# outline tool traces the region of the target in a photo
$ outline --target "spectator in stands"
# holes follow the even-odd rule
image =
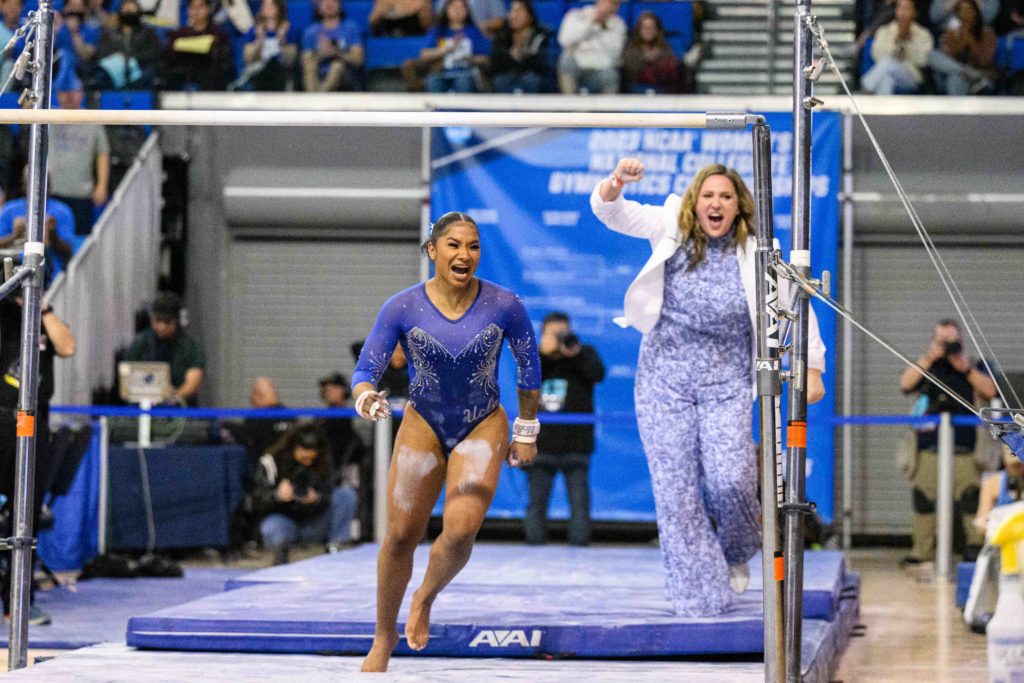
[[[229,36],[211,21],[211,0],[189,0],[187,12],[188,24],[170,33],[168,40],[169,44],[164,56],[165,85],[168,90],[223,91],[232,79],[234,70],[232,50]]]
[[[923,80],[922,69],[925,68],[934,45],[932,34],[925,28],[916,22],[916,9],[912,0],[897,0],[895,20],[878,29],[870,50],[875,64],[862,76],[861,85],[865,91],[880,95],[906,94],[917,92]]]
[[[51,192],[55,198],[67,204],[74,212],[76,233],[84,236],[91,232],[96,210],[106,204],[109,196],[110,158],[109,142],[104,127],[100,125],[51,124],[48,128],[49,140],[49,155],[48,160],[52,185]],[[55,85],[59,108],[70,110],[81,108],[84,96],[81,81],[69,70],[64,70]]]
[[[595,4],[570,10],[564,15],[558,34],[558,42],[563,50],[557,66],[560,91],[564,94],[577,94],[580,90],[606,94],[618,94],[620,85],[620,67],[627,31],[626,24],[617,14],[622,0],[596,0]]]
[[[326,436],[336,481],[359,479],[355,477],[347,476],[345,470],[353,465],[357,467],[362,463],[366,455],[365,446],[354,430],[352,418],[325,418],[318,421],[318,425]],[[350,407],[351,394],[349,382],[339,371],[320,379],[319,384],[321,398],[327,408],[345,408]]]
[[[665,38],[664,28],[658,16],[651,12],[645,10],[638,17],[623,53],[623,74],[625,91],[631,93],[656,93],[679,94],[693,90],[684,86],[687,80],[685,65],[677,58]]]
[[[298,46],[289,37],[291,26],[287,16],[286,0],[262,0],[253,28],[246,34],[243,55],[245,70],[241,78],[251,83],[254,91],[285,91],[291,82],[291,74],[297,58]]]
[[[16,419],[20,385],[21,331],[23,316],[23,299],[19,294],[0,301],[0,330],[12,332],[0,335],[0,371],[3,375],[0,385],[0,492],[5,499],[1,516],[11,516],[14,499],[16,454]],[[35,418],[36,432],[35,490],[33,500],[33,528],[37,528],[47,481],[51,481],[52,461],[50,456],[48,411],[54,388],[54,357],[66,358],[75,354],[76,340],[70,329],[50,306],[43,306],[41,318],[39,364],[39,380]],[[9,597],[11,593],[9,561],[0,562],[0,588],[5,616],[10,612]],[[41,625],[51,623],[50,615],[32,603],[29,610],[29,625]],[[34,582],[31,582],[30,600],[34,601]]]
[[[927,348],[917,362],[918,367],[928,371],[970,404],[991,400],[996,394],[996,386],[980,362],[972,362],[964,349],[959,323],[948,319],[939,321]],[[918,431],[917,437],[915,463],[911,468],[913,509],[912,546],[911,554],[902,561],[902,566],[914,566],[932,560],[935,550],[935,511],[937,488],[938,447],[937,430],[933,426]],[[909,367],[900,375],[899,386],[904,394],[918,393],[924,407],[923,414],[934,415],[944,412],[956,414],[969,414],[968,410],[946,392],[927,380],[917,368]],[[954,496],[958,501],[965,490],[978,484],[978,473],[971,455],[976,445],[976,429],[972,426],[954,426]],[[954,530],[962,546],[965,532],[960,514],[957,509]]]
[[[478,29],[486,36],[493,39],[504,23],[506,12],[505,3],[501,0],[466,0],[469,13]],[[438,15],[444,10],[445,0],[435,0],[433,10],[434,14]]]
[[[940,35],[948,29],[957,27],[962,21],[959,15],[959,8],[960,0],[932,0],[929,12],[932,28]],[[976,8],[980,16],[980,20],[983,25],[991,25],[999,14],[1000,0],[978,0]]]
[[[141,11],[137,0],[123,0],[119,8],[101,35],[96,51],[95,64],[91,77],[94,87],[101,90],[143,90],[153,88],[158,80],[160,61],[163,48],[159,38],[151,28],[141,22]]]
[[[0,0],[0,14],[3,18],[0,22],[0,46],[7,45],[21,24],[21,16],[23,9],[23,0]],[[14,62],[24,46],[24,40],[20,40],[3,58],[0,68],[0,83],[6,83],[8,77],[13,69]]]
[[[173,388],[171,400],[182,401],[189,405],[195,405],[202,384],[205,361],[205,355],[198,341],[181,328],[181,300],[177,294],[167,291],[157,293],[150,310],[150,328],[139,333],[134,339],[124,357],[125,361],[157,361],[170,363],[170,377]]]
[[[438,93],[443,92],[471,93],[479,89],[481,69],[487,66],[490,44],[473,23],[466,0],[446,0],[442,14],[438,15],[437,21],[427,36],[428,47],[422,50],[418,59],[406,62],[401,69],[408,89],[417,91],[420,74],[426,72],[426,91]]]
[[[997,45],[997,38],[992,28],[983,22],[976,0],[958,0],[956,7],[957,21],[944,31],[941,37],[939,50],[932,50],[928,62],[933,71],[940,89],[947,94],[958,96],[993,92],[996,75],[994,62]]]
[[[247,417],[243,422],[240,429],[235,432],[236,441],[246,448],[254,471],[262,456],[293,427],[293,422],[290,418],[270,417]],[[271,378],[264,376],[256,378],[250,388],[249,403],[251,408],[261,410],[284,409],[279,393]]]
[[[91,70],[92,62],[101,33],[101,25],[84,0],[65,0],[62,10],[56,14],[54,42],[55,58],[60,50],[60,70],[69,69],[81,76],[87,75]]]
[[[274,565],[287,563],[290,546],[297,542],[326,542],[328,552],[335,552],[349,543],[351,524],[358,500],[353,488],[346,486],[333,487],[328,444],[323,434],[315,425],[302,425],[293,430],[261,458],[254,501],[256,510],[263,518],[260,526],[264,546],[274,552]]]
[[[340,90],[359,90],[359,73],[365,58],[360,28],[353,22],[345,19],[340,0],[318,0],[318,10],[321,21],[306,28],[302,37],[302,61],[303,83],[305,92],[332,92]]]
[[[71,208],[61,201],[48,196],[46,203],[46,215],[44,221],[44,237],[46,268],[46,286],[63,270],[81,245],[83,239],[76,234],[74,214]],[[7,202],[0,211],[0,248],[22,247],[27,236],[27,197],[21,197]],[[28,186],[29,167],[25,166],[23,174],[24,186]],[[47,182],[47,189],[52,188],[52,182]]]
[[[368,19],[370,31],[374,36],[395,37],[422,35],[427,32],[432,23],[430,0],[374,0],[374,4]]]
[[[545,425],[537,441],[538,455],[534,462],[525,469],[529,483],[529,502],[525,523],[526,543],[541,544],[548,542],[548,510],[553,479],[560,470],[564,478],[571,511],[568,533],[569,544],[581,546],[588,545],[590,538],[590,510],[589,469],[590,457],[594,449],[594,426],[590,424],[557,425]],[[599,354],[593,346],[582,343],[571,327],[569,316],[562,312],[554,311],[545,316],[542,326],[539,350],[541,365],[541,411],[547,412],[594,413],[593,393],[595,385],[604,378],[605,369]]]
[[[545,89],[549,48],[549,34],[539,22],[532,4],[529,0],[512,0],[505,20],[498,30],[492,44],[490,61],[492,85],[495,91],[501,93],[539,93]]]

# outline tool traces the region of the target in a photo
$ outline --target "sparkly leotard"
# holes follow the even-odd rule
[[[361,382],[377,383],[387,366],[396,343],[400,343],[410,363],[409,401],[433,429],[446,456],[485,418],[500,405],[497,372],[502,340],[506,340],[518,365],[518,388],[524,390],[539,389],[541,382],[539,357],[533,328],[523,304],[515,293],[484,280],[480,280],[478,296],[464,314],[455,321],[445,317],[430,300],[422,283],[394,295],[382,307],[375,325],[364,345],[353,375],[353,386]]]

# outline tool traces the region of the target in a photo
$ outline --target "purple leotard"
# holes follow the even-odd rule
[[[430,300],[422,283],[394,295],[382,307],[375,325],[363,347],[353,375],[353,385],[367,381],[375,386],[386,368],[396,343],[400,343],[410,363],[409,401],[435,432],[446,457],[478,424],[500,405],[497,372],[502,340],[506,340],[518,365],[518,388],[522,390],[539,389],[541,382],[539,357],[533,328],[522,302],[514,292],[481,279],[477,297],[464,314],[454,321],[445,317]]]

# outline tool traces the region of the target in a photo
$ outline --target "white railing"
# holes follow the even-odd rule
[[[136,311],[154,296],[157,284],[160,244],[160,217],[162,205],[162,158],[155,133],[145,143],[86,241],[65,270],[58,276],[45,297],[75,334],[77,350],[74,357],[55,361],[55,387],[54,404],[90,405],[94,388],[114,385],[114,351],[129,342],[133,336]]]

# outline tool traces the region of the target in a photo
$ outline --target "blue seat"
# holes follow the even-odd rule
[[[865,42],[861,49],[860,60],[860,73],[862,76],[868,72],[874,65],[874,61],[872,55],[872,49],[874,38],[874,36],[870,36]]]
[[[373,4],[372,0],[343,0],[342,5],[347,19],[352,21],[358,26],[361,33],[365,36],[369,30],[368,18],[372,10]]]
[[[565,5],[563,0],[537,0],[533,5],[535,11],[539,22],[553,32],[557,34],[558,29],[565,11]]]
[[[0,95],[0,108],[7,109],[14,109],[19,108],[18,100],[20,96],[20,93],[12,92],[6,92]]]
[[[693,6],[691,0],[663,0],[659,1],[645,0],[639,0],[621,4],[621,8],[628,8],[629,16],[629,25],[633,27],[642,12],[650,12],[659,18],[666,34],[666,38],[678,56],[682,56],[693,44]]]
[[[287,13],[288,19],[291,25],[291,35],[295,36],[295,40],[300,40],[303,32],[306,28],[314,22],[314,6],[312,0],[289,0],[287,4]]]
[[[405,61],[419,56],[421,50],[429,45],[426,36],[414,36],[412,37],[369,37],[366,41],[365,50],[366,54],[365,67],[367,71],[375,69],[398,68]]]
[[[1024,70],[1024,36],[1009,37],[1009,35],[1006,39],[1008,43],[1008,67],[1010,71],[1015,71]]]
[[[104,110],[150,110],[154,108],[155,97],[153,91],[102,91],[99,95],[98,108]],[[152,132],[152,126],[143,126],[147,135]]]

